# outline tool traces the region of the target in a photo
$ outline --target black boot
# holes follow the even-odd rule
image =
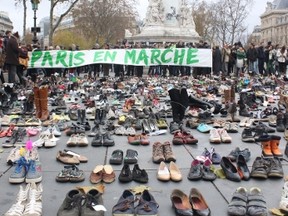
[[[100,123],[101,125],[105,125],[106,115],[106,110],[105,109],[101,109],[101,110],[100,114],[101,112],[100,117]]]
[[[77,124],[81,125],[82,123],[82,112],[81,111],[83,110],[78,109],[77,112]]]
[[[239,106],[239,115],[245,117],[250,117],[250,114],[247,109],[244,103],[242,102],[244,101],[239,100],[238,104]]]
[[[178,89],[172,88],[174,89],[168,90],[171,102],[172,112],[173,122],[177,122],[177,123],[181,122],[181,118],[180,116],[182,108],[183,110],[180,98],[180,91]]]
[[[200,108],[204,110],[211,109],[213,108],[213,105],[209,103],[195,97],[191,95],[189,97],[189,105],[192,106]]]
[[[180,99],[182,107],[181,105],[180,110],[180,117],[181,121],[183,120],[185,116],[185,112],[186,110],[189,105],[189,99],[188,94],[186,88],[182,88],[180,92]]]
[[[99,125],[101,120],[101,115],[100,117],[101,114],[100,109],[96,109],[95,114],[95,118],[94,123],[95,125]]]
[[[81,109],[81,114],[82,124],[84,127],[86,132],[87,131],[91,130],[91,127],[89,123],[86,119],[86,111],[84,108],[82,111]]]

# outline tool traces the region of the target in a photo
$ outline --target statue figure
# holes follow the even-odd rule
[[[161,0],[150,0],[149,3],[148,9],[146,15],[146,20],[145,25],[149,25],[162,24],[164,20],[163,18],[163,14],[164,10],[163,4]]]
[[[193,17],[191,12],[189,8],[186,4],[183,3],[180,9],[181,17],[181,21],[180,23],[182,27],[190,27],[195,28],[195,25]]]
[[[130,31],[129,29],[125,29],[125,38],[132,37],[133,35]]]

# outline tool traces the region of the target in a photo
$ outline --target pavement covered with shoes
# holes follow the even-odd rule
[[[0,94],[0,164],[1,191],[0,214],[7,216],[34,216],[47,215],[70,216],[89,215],[140,216],[170,215],[185,216],[201,215],[266,216],[273,207],[288,214],[288,182],[286,177],[288,170],[288,92],[284,81],[279,78],[270,79],[245,76],[238,80],[215,77],[196,79],[192,77],[146,77],[142,78],[132,77],[127,78],[101,77],[95,79],[86,77],[72,81],[67,78],[53,77],[24,89],[16,85],[3,85]]]

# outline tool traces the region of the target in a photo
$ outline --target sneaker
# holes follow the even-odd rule
[[[231,143],[232,141],[231,135],[230,137],[229,135],[225,129],[221,129],[219,130],[218,131],[218,132],[221,138],[221,142],[224,143]]]
[[[103,146],[102,145],[103,137],[100,131],[98,131],[95,135],[92,141],[91,145],[95,147]]]
[[[77,146],[78,137],[77,134],[72,134],[68,140],[67,142],[67,146],[69,147],[73,147]]]
[[[135,202],[133,192],[132,194],[130,190],[124,190],[124,191],[119,199],[117,203],[112,209],[112,215],[115,216],[134,216],[135,212],[134,203]]]
[[[154,216],[158,215],[158,209],[159,205],[158,204],[154,198],[149,192],[148,190],[144,190],[139,200],[139,202],[137,206],[135,208],[135,215],[148,216]]]
[[[268,178],[267,171],[267,165],[268,165],[267,161],[260,157],[256,157],[256,158],[252,166],[252,170],[250,174],[250,177],[257,178],[267,179]]]
[[[42,214],[42,196],[43,188],[41,183],[37,185],[33,182],[30,187],[28,202],[25,207],[25,212],[24,210],[23,216],[41,216]]]
[[[221,138],[219,132],[218,134],[218,129],[214,129],[214,128],[210,130],[210,137],[209,139],[210,143],[216,144],[220,144],[221,142]]]
[[[132,172],[132,180],[134,180],[136,182],[143,183],[147,183],[148,181],[148,176],[147,172],[143,169],[140,169],[138,164],[135,164],[133,169]]]
[[[245,142],[255,142],[255,139],[252,132],[253,132],[252,128],[246,127],[248,128],[244,128],[244,129],[241,136],[242,136],[242,141]]]
[[[42,174],[41,165],[40,161],[30,160],[28,166],[29,166],[26,176],[26,183],[30,183],[35,182],[33,183],[38,183],[42,181]]]
[[[20,154],[20,150],[22,147],[20,146],[16,146],[18,147],[13,148],[10,152],[7,158],[7,164],[11,165],[15,163],[16,161],[20,159],[21,155]]]
[[[138,161],[138,152],[134,150],[130,149],[127,149],[126,154],[124,158],[124,163],[127,164],[136,164]]]
[[[10,175],[9,180],[10,183],[21,183],[25,181],[26,174],[28,169],[27,164],[28,166],[27,160],[23,157],[22,157],[16,162],[16,166],[14,172]]]
[[[269,163],[267,175],[269,177],[279,178],[283,178],[284,174],[283,172],[283,168],[281,162],[279,158],[270,158],[272,159],[268,159]]]
[[[13,204],[10,208],[4,215],[5,216],[14,216],[23,215],[24,209],[25,209],[25,205],[27,201],[30,188],[30,184],[27,184],[25,188],[25,190],[22,185],[20,185],[20,189],[17,196],[15,204]]]
[[[204,123],[203,123],[199,124],[199,126],[197,128],[198,131],[204,133],[209,133],[211,129],[212,131],[213,128],[212,127]]]
[[[169,130],[170,128],[170,133],[173,134],[176,132],[180,131],[180,128],[178,123],[176,122],[171,122],[170,125]]]
[[[77,143],[79,147],[84,147],[88,146],[89,143],[87,138],[85,134],[83,133],[82,133],[78,135],[77,139]]]
[[[233,162],[235,162],[239,155],[242,155],[244,158],[247,163],[250,160],[251,154],[250,150],[247,148],[246,148],[242,150],[241,151],[239,147],[236,147],[235,150],[232,150],[227,157]]]

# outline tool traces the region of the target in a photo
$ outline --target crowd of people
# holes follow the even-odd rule
[[[248,71],[251,75],[260,75],[264,76],[275,75],[282,75],[286,74],[286,68],[288,61],[288,54],[285,46],[275,45],[269,42],[265,45],[261,43],[257,45],[251,42],[247,48],[243,46],[241,41],[233,45],[225,44],[222,49],[219,45],[212,48],[213,58],[213,68],[197,68],[189,66],[158,65],[149,67],[148,72],[148,76],[160,76],[164,77],[171,76],[190,76],[209,75],[211,74],[219,76],[238,76]],[[85,73],[94,78],[99,77],[101,73],[105,76],[109,76],[114,71],[115,77],[128,76],[132,76],[143,77],[144,66],[123,65],[95,64],[74,68],[59,68],[31,69],[27,68],[29,59],[28,54],[37,48],[30,45],[25,46],[21,45],[18,32],[13,33],[7,30],[4,35],[0,35],[0,79],[3,84],[5,81],[3,72],[8,71],[8,83],[15,83],[17,74],[20,84],[25,85],[26,76],[32,76],[40,71],[47,76],[56,73],[63,77],[71,73],[78,77],[81,73]],[[118,49],[141,48],[194,48],[211,49],[210,45],[203,41],[194,44],[181,42],[176,43],[146,44],[128,44],[126,40],[119,41],[114,45],[104,44],[102,47],[98,43],[91,49]],[[80,50],[79,46],[73,44],[68,48],[57,46],[45,46],[42,50],[58,50],[63,49],[76,50]]]

